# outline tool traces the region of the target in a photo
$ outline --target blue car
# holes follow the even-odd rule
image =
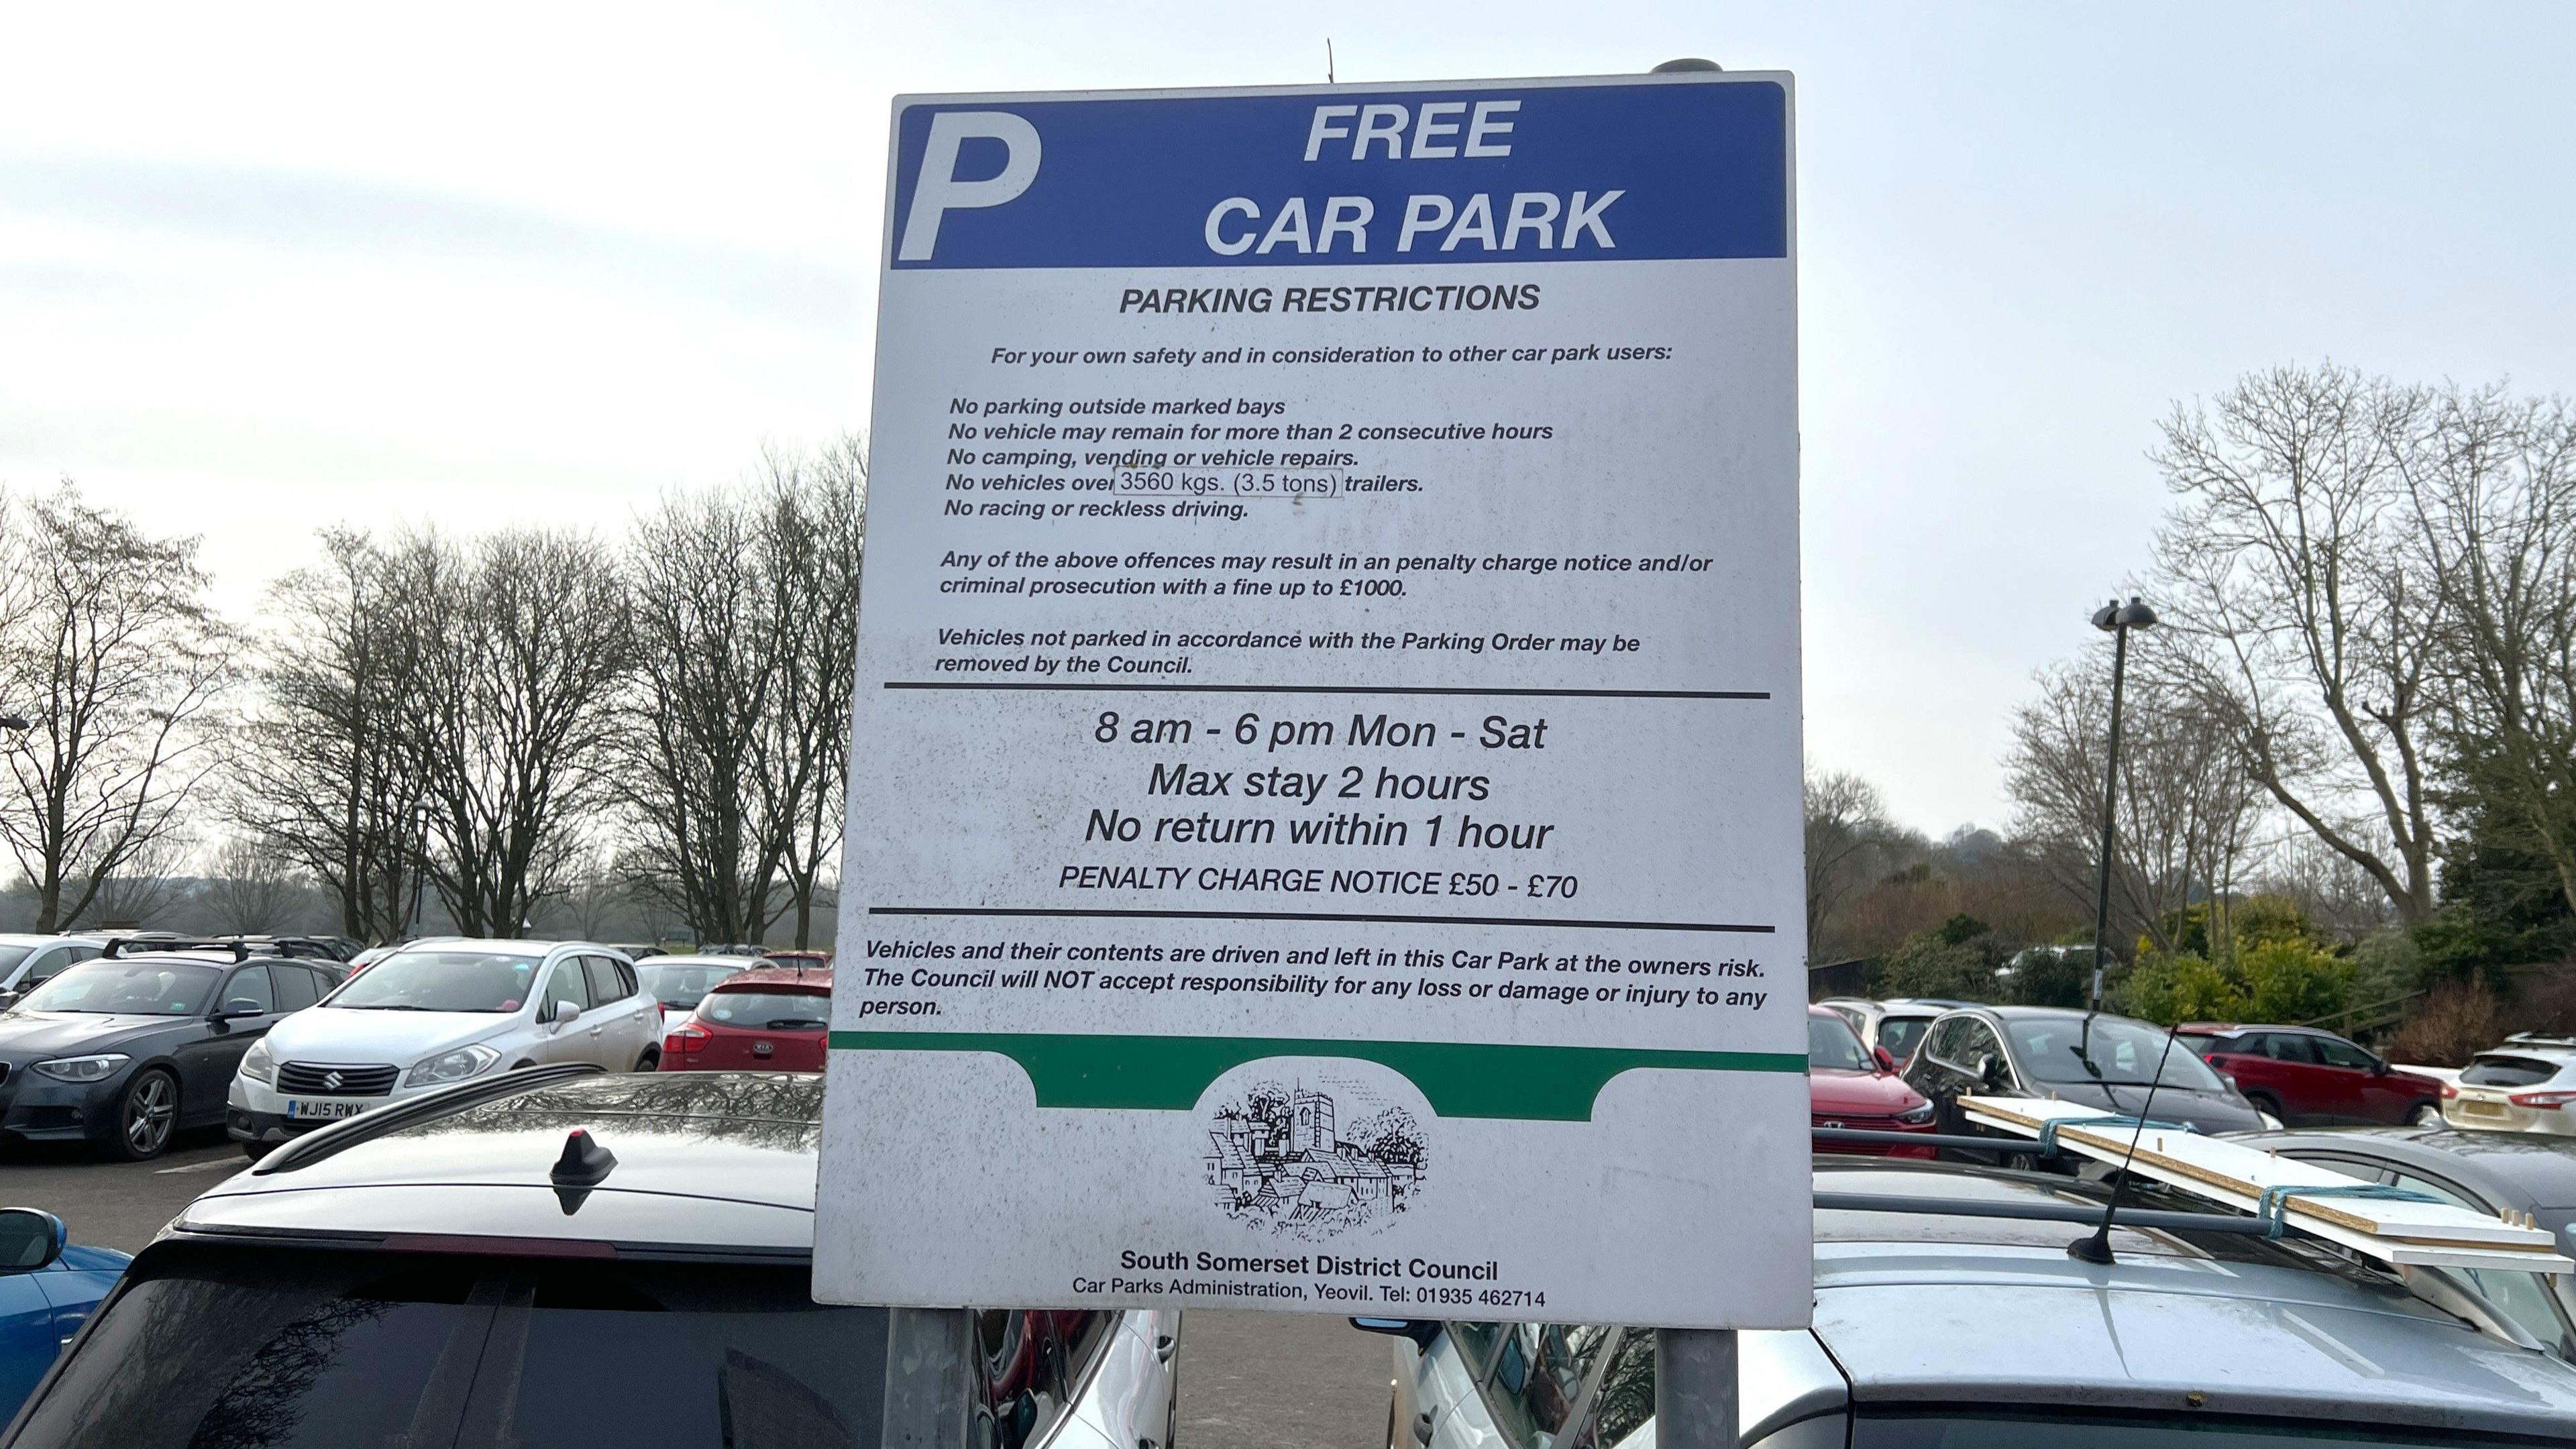
[[[15,1412],[58,1355],[61,1345],[76,1332],[122,1273],[131,1256],[109,1249],[70,1245],[65,1224],[53,1214],[26,1208],[0,1209],[0,1424]]]

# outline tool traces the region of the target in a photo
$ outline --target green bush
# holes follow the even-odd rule
[[[2354,952],[2353,1005],[2366,1007],[2403,998],[2423,986],[2426,973],[2425,953],[2412,935],[2400,929],[2378,931],[2360,941]]]
[[[2129,974],[2121,1002],[2127,1013],[2165,1025],[2189,1020],[2294,1023],[2330,1016],[2351,1004],[2355,964],[2307,941],[2277,939],[2241,949],[2228,961],[2213,963],[2197,955],[2151,956]]]

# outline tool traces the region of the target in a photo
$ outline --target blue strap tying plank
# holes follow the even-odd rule
[[[2407,1201],[2446,1205],[2446,1200],[2428,1193],[2391,1184],[2354,1182],[2350,1184],[2310,1185],[2282,1184],[2263,1188],[2255,1216],[2264,1224],[2266,1238],[2279,1238],[2285,1227],[2289,1198],[2352,1198],[2385,1201]]]
[[[2069,1126],[2134,1128],[2141,1133],[2149,1128],[2190,1133],[2198,1130],[2187,1123],[2120,1115],[2104,1115],[2084,1117],[2064,1117],[2049,1120],[2042,1124],[2037,1141],[2041,1155],[2053,1155],[2057,1150],[2056,1138],[2060,1129]]]

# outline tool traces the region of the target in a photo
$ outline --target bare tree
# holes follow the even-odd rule
[[[2417,533],[2415,562],[2442,600],[2433,696],[2446,770],[2464,795],[2474,798],[2495,841],[2526,851],[2551,866],[2567,904],[2576,909],[2576,414],[2563,399],[2513,399],[2501,385],[2470,391],[2450,387],[2433,396],[2396,453]]]
[[[0,609],[0,701],[32,722],[6,743],[7,778],[0,785],[0,836],[37,890],[37,930],[52,931],[90,911],[107,882],[124,874],[140,852],[178,828],[184,811],[219,759],[207,718],[229,678],[231,640],[205,601],[210,578],[197,562],[198,539],[155,537],[121,515],[87,504],[69,483],[35,502],[0,538],[8,599]]]
[[[2429,671],[2440,623],[2436,591],[2408,567],[2398,451],[2425,405],[2421,393],[2328,364],[2312,370],[2286,366],[2244,377],[2210,408],[2176,406],[2152,455],[2179,502],[2158,537],[2159,594],[2169,625],[2209,646],[2188,654],[2208,665],[2202,692],[2218,706],[2248,769],[2268,793],[2320,839],[2370,874],[2406,923],[2433,909],[2435,840],[2426,746]]]
[[[186,897],[188,883],[183,874],[192,843],[182,833],[164,833],[138,846],[124,857],[115,872],[101,880],[82,916],[72,918],[69,928],[93,930],[159,928],[178,915]]]
[[[204,878],[192,904],[208,926],[220,933],[271,934],[287,930],[298,922],[307,904],[308,884],[260,841],[236,837],[214,852],[203,867]]]
[[[731,489],[669,497],[634,526],[629,549],[636,694],[647,703],[631,715],[622,736],[620,790],[631,820],[630,848],[621,862],[639,887],[678,908],[703,940],[759,942],[778,909],[774,899],[787,824],[776,807],[786,763],[775,756],[785,675],[793,666],[786,635],[803,602],[780,585],[765,554],[758,506]]]
[[[768,460],[762,549],[785,626],[787,660],[778,682],[778,705],[767,718],[775,795],[769,809],[781,827],[781,869],[793,914],[795,946],[812,945],[815,912],[835,880],[845,827],[846,786],[860,759],[851,734],[860,591],[865,539],[867,469],[865,440],[850,434],[799,465]]]
[[[422,644],[419,684],[402,717],[404,746],[423,778],[433,842],[428,872],[457,928],[468,935],[520,935],[541,896],[558,893],[582,845],[581,833],[613,793],[606,772],[629,650],[625,595],[613,557],[593,537],[562,531],[512,528],[461,546],[428,532],[410,537],[392,554],[390,575],[405,625]]]
[[[417,752],[405,747],[403,720],[418,707],[427,645],[386,552],[362,531],[331,529],[322,532],[325,562],[290,574],[271,591],[272,627],[263,633],[260,678],[266,698],[247,718],[232,783],[235,818],[264,851],[308,871],[337,906],[342,931],[363,941],[388,942],[408,933],[427,836],[425,781]]]
[[[1807,935],[1811,959],[1830,959],[1822,944],[1829,924],[1858,888],[1866,883],[1894,831],[1878,789],[1863,778],[1850,772],[1820,772],[1810,763],[1805,774],[1803,797]]]
[[[2258,788],[2238,745],[2233,719],[2172,670],[2132,665],[2124,714],[2112,879],[2113,940],[2147,938],[2160,948],[2170,946],[2170,924],[2190,899],[2193,888],[2222,896],[2230,887],[2258,812]],[[2017,833],[2070,899],[2090,909],[2098,888],[2109,709],[2109,661],[2097,655],[2041,672],[2037,697],[2014,711],[2007,787],[2017,807]]]

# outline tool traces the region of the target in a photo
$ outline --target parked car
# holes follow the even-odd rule
[[[103,939],[86,936],[0,934],[0,1010],[6,1010],[23,996],[73,964],[98,957],[104,949]]]
[[[2062,1444],[2124,1449],[2309,1449],[2322,1444],[2445,1446],[2564,1443],[2576,1432],[2576,1371],[2540,1352],[2443,1271],[2401,1273],[2298,1242],[2119,1226],[2110,1237],[2118,1263],[2097,1268],[2062,1251],[2085,1228],[1974,1212],[2100,1208],[2105,1189],[2089,1181],[1947,1164],[1816,1159],[1815,1191],[1941,1202],[1938,1211],[1816,1211],[1813,1327],[1737,1334],[1739,1421],[1747,1449],[2054,1449]],[[1647,1328],[1372,1319],[1354,1322],[1395,1336],[1389,1449],[1647,1449],[1654,1444],[1654,1332]],[[2206,1206],[2132,1184],[2124,1205],[2192,1211]]]
[[[718,983],[754,966],[754,961],[738,956],[686,956],[662,955],[636,965],[638,977],[647,992],[654,996],[661,1006],[665,1032],[694,1011],[706,993]]]
[[[2539,1227],[2558,1235],[2562,1243],[2576,1244],[2576,1142],[2461,1130],[2434,1125],[2313,1133],[2282,1132],[2251,1135],[2237,1140],[2373,1181],[2424,1193],[2483,1214],[2528,1214]],[[2462,1271],[2486,1297],[2562,1360],[2576,1361],[2576,1276],[2469,1269]]]
[[[715,985],[698,1004],[692,1016],[666,1033],[661,1054],[662,1071],[765,1070],[821,1071],[824,1065],[830,1014],[831,972],[752,965]]]
[[[2477,1130],[2576,1136],[2576,1038],[2542,1034],[2516,1034],[2495,1050],[2478,1053],[2443,1095],[2443,1116],[2452,1126]]]
[[[1936,1115],[1933,1105],[1900,1078],[1885,1048],[1866,1049],[1842,1015],[1819,1004],[1810,1007],[1808,1034],[1812,1122],[1814,1126],[1882,1131],[1934,1132]],[[1837,1144],[1829,1150],[1867,1155],[1929,1158],[1935,1155],[1933,1147],[1895,1147],[1873,1144]]]
[[[1885,1049],[1901,1071],[1932,1022],[1945,1012],[1975,1004],[1947,999],[1903,998],[1872,1000],[1857,998],[1828,998],[1816,1004],[1832,1009],[1850,1023],[1866,1047]]]
[[[2286,1125],[2435,1124],[2441,1120],[2442,1083],[2437,1079],[2403,1071],[2339,1035],[2308,1027],[2194,1022],[2180,1025],[2181,1042],[2234,1082],[2249,1103]]]
[[[2252,1131],[2269,1125],[2235,1089],[2178,1039],[2168,1052],[2168,1032],[2149,1023],[2111,1015],[2086,1012],[2053,1007],[1981,1006],[1947,1013],[1936,1021],[1904,1073],[1906,1082],[1935,1103],[1941,1132],[1978,1134],[1956,1103],[1963,1094],[2061,1098],[2129,1116],[2141,1112],[2153,1082],[2153,1119],[2188,1123],[2204,1132]]]
[[[661,945],[646,943],[611,943],[609,948],[625,956],[629,961],[639,963],[647,959],[672,954]]]
[[[4,1435],[6,1449],[186,1449],[231,1446],[874,1446],[886,1379],[888,1310],[813,1302],[811,1257],[822,1078],[785,1074],[602,1075],[588,1066],[553,1066],[469,1081],[300,1138],[197,1199],[137,1259]],[[1169,1449],[1180,1316],[1169,1312],[1033,1312],[1001,1307],[975,1314],[970,1443],[997,1449]]]
[[[784,967],[797,967],[809,970],[830,970],[833,965],[833,953],[825,950],[801,949],[784,949],[765,952],[762,960]]]
[[[460,939],[407,948],[364,969],[321,1004],[241,1058],[230,1085],[226,1130],[254,1160],[291,1136],[396,1100],[478,1076],[542,1063],[581,1062],[619,1071],[651,1071],[659,1060],[659,1009],[626,960],[592,943]]]
[[[111,942],[111,954],[65,969],[0,1018],[0,1133],[28,1140],[87,1141],[111,1156],[140,1161],[161,1155],[177,1131],[222,1121],[226,1088],[240,1062],[279,1023],[311,1006],[331,984],[311,963],[249,956],[247,949],[123,952],[123,942]]]
[[[0,1208],[0,1423],[14,1413],[59,1354],[60,1348],[105,1296],[130,1259],[116,1250],[71,1244],[64,1221],[50,1213],[30,1208]]]

